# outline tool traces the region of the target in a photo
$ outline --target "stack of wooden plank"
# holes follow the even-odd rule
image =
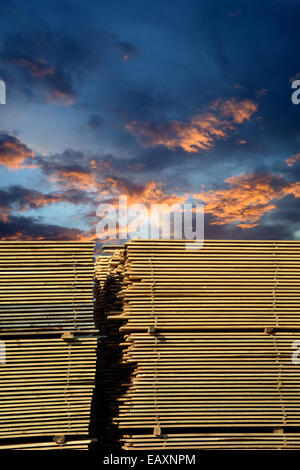
[[[87,333],[96,331],[93,320],[93,257],[94,243],[66,242],[10,242],[0,241],[0,334],[9,334],[42,333],[69,330]]]
[[[292,360],[296,341],[300,339],[300,242],[272,241],[235,241],[207,240],[201,250],[193,250],[184,240],[133,240],[123,248],[117,247],[111,257],[97,261],[96,276],[101,277],[100,288],[106,307],[103,316],[111,323],[116,322],[123,335],[120,345],[123,353],[115,358],[130,371],[130,377],[114,395],[119,404],[112,419],[119,432],[119,439],[124,449],[190,448],[195,449],[256,449],[300,448],[300,393],[300,364]],[[110,351],[116,350],[116,334],[111,338]],[[116,376],[111,376],[111,382],[117,381]]]
[[[129,450],[184,450],[196,449],[205,450],[299,450],[300,446],[300,433],[266,433],[262,432],[242,433],[232,433],[228,432],[224,433],[211,432],[207,433],[179,434],[173,433],[155,437],[148,434],[142,435],[141,434],[129,436],[122,440],[124,443],[124,449]]]
[[[8,445],[0,445],[0,450],[47,450],[45,451],[54,450],[88,450],[91,441],[90,439],[82,440],[79,439],[75,440],[69,440],[60,444],[55,442],[48,442],[28,443]]]
[[[0,364],[0,449],[87,449],[92,439],[88,436],[96,366],[97,330],[94,325],[93,312],[93,251],[94,243],[58,242],[6,242],[0,241],[0,340],[5,349],[5,363]]]

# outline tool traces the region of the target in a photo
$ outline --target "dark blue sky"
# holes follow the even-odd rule
[[[115,202],[119,194],[126,195],[131,202],[156,203],[191,200],[205,203],[205,238],[300,239],[300,107],[291,103],[291,81],[300,76],[300,0],[213,1],[77,1],[9,0],[0,4],[0,76],[7,86],[7,105],[0,105],[0,236],[4,239],[95,239],[95,214],[98,204],[105,201]]]

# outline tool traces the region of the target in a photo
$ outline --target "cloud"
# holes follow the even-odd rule
[[[205,214],[204,224],[205,226],[204,231],[206,239],[236,240],[277,240],[281,239],[290,240],[294,239],[295,225],[283,219],[283,220],[268,221],[268,224],[257,225],[246,230],[234,224],[230,224],[216,225],[211,223],[213,218],[212,214]]]
[[[144,164],[133,160],[119,159],[111,155],[88,154],[71,149],[68,149],[63,152],[46,156],[37,156],[36,161],[38,166],[48,179],[62,189],[64,194],[66,189],[80,191],[87,194],[91,199],[96,200],[103,198],[115,201],[121,195],[127,195],[129,203],[174,202],[178,201],[181,197],[177,197],[174,190],[170,189],[170,185],[162,182],[158,182],[140,174],[144,169]],[[133,177],[134,173],[139,173],[139,183],[135,182]],[[141,180],[145,177],[145,181]],[[128,175],[125,177],[121,175]]]
[[[0,239],[3,240],[75,240],[80,241],[83,234],[81,230],[57,225],[39,223],[35,218],[18,216],[14,216],[7,222],[0,221]]]
[[[62,168],[56,170],[56,174],[50,177],[51,182],[59,183],[62,186],[70,188],[78,188],[88,190],[95,190],[97,187],[96,179],[96,175],[92,172],[85,171],[79,168],[78,169],[74,168],[68,168],[64,169]]]
[[[285,161],[288,166],[291,167],[298,161],[300,160],[300,153],[298,153],[286,159]]]
[[[72,149],[67,149],[61,153],[51,154],[47,156],[36,155],[36,164],[50,181],[61,188],[77,189],[91,193],[99,192],[103,189],[108,192],[116,190],[116,181],[120,185],[131,185],[137,192],[141,192],[144,184],[141,180],[147,176],[141,174],[145,169],[145,164],[137,159],[131,159],[119,158],[109,154],[104,156],[98,152],[86,153]],[[140,184],[135,184],[133,178],[135,173],[139,173]],[[121,176],[126,174],[126,178]]]
[[[59,105],[68,106],[74,104],[74,98],[71,93],[63,92],[59,90],[55,89],[57,90],[53,90],[47,94],[47,98],[48,102],[53,103]]]
[[[66,202],[75,204],[92,202],[85,191],[72,190],[72,189],[61,192],[43,193],[32,189],[28,189],[20,185],[14,185],[4,189],[0,189],[0,203],[12,207],[16,210],[23,211],[29,209],[36,209],[51,204],[62,202]]]
[[[13,216],[13,214],[24,212],[31,209],[38,209],[52,204],[67,203],[76,205],[87,204],[93,204],[96,202],[85,192],[72,189],[62,192],[54,192],[45,194],[35,190],[25,188],[20,185],[15,185],[4,189],[0,189],[0,221],[5,222],[9,222]]]
[[[88,121],[88,125],[91,129],[95,130],[99,130],[102,126],[104,122],[104,120],[102,116],[98,114],[91,114],[89,117]]]
[[[13,35],[6,35],[3,40],[0,56],[2,64],[8,69],[9,73],[13,72],[14,80],[14,85],[18,87],[18,91],[27,90],[31,92],[33,101],[45,101],[45,95],[47,100],[60,105],[67,105],[72,103],[77,96],[76,87],[76,79],[83,66],[80,62],[81,54],[81,48],[76,39],[70,40],[66,35],[60,34],[53,34],[49,29],[45,28],[44,31],[36,31],[33,27],[32,31],[20,32]],[[27,98],[30,98],[30,93],[27,93]]]
[[[228,138],[231,132],[236,129],[236,125],[240,125],[246,120],[250,120],[251,116],[257,111],[258,105],[250,100],[243,100],[239,101],[235,99],[225,101],[218,99],[210,106],[209,111],[192,116],[188,122],[183,122],[175,120],[168,122],[141,122],[133,121],[126,124],[126,129],[137,137],[142,146],[149,147],[160,145],[164,146],[171,150],[175,150],[180,148],[189,153],[194,153],[203,150],[210,150],[218,140]]]
[[[138,49],[130,43],[121,41],[117,41],[115,44],[115,46],[116,50],[120,53],[124,60],[126,61],[134,57],[138,54]]]
[[[118,203],[119,196],[127,196],[127,203],[131,205],[137,203],[145,204],[147,207],[151,204],[166,204],[183,203],[185,199],[185,196],[178,195],[169,188],[166,183],[153,181],[149,181],[144,183],[136,183],[124,177],[109,176],[104,179],[105,180],[98,184],[102,195],[107,197],[111,203]]]
[[[55,67],[50,65],[45,61],[41,59],[34,60],[23,57],[19,57],[17,58],[13,58],[11,59],[11,63],[19,67],[23,67],[29,70],[30,75],[37,78],[45,77],[46,76],[55,74]]]
[[[30,159],[34,157],[34,152],[25,145],[19,141],[19,139],[11,135],[5,134],[0,134],[0,165],[4,165],[10,170],[24,168],[26,160]]]
[[[87,191],[93,191],[96,189],[97,185],[96,181],[97,173],[90,157],[82,152],[71,149],[68,149],[61,153],[52,154],[48,156],[37,156],[36,161],[39,167],[48,178],[52,182],[63,188],[74,189],[79,189]]]
[[[116,51],[122,56],[122,60],[132,59],[138,52],[135,46],[123,40],[117,35],[108,31],[95,29],[89,26],[78,29],[76,34],[70,33],[65,30],[57,30],[49,21],[36,25],[31,18],[24,28],[21,22],[16,22],[16,33],[11,33],[4,29],[1,36],[0,55],[1,63],[7,75],[13,77],[12,85],[20,92],[26,93],[26,98],[36,102],[45,102],[45,96],[47,101],[57,105],[67,106],[74,103],[83,92],[83,87],[91,77],[99,73],[99,66],[112,56],[111,52]]]
[[[231,177],[225,180],[228,187],[224,189],[216,190],[212,190],[195,194],[194,197],[201,200],[205,203],[205,212],[211,214],[213,217],[211,224],[216,225],[220,225],[232,223],[237,223],[237,226],[243,229],[247,229],[255,227],[262,216],[276,208],[278,200],[282,199],[289,195],[300,198],[300,182],[286,182],[282,176],[277,176],[273,174],[260,174],[251,173],[247,174],[242,174]]]
[[[252,101],[247,99],[239,101],[235,99],[227,100],[224,101],[219,99],[210,107],[214,110],[219,111],[220,115],[226,117],[231,118],[234,123],[241,124],[246,120],[250,120],[251,116],[257,111],[258,107],[256,103]]]
[[[149,181],[142,184],[136,184],[123,177],[119,178],[113,177],[107,177],[102,185],[101,192],[103,202],[111,204],[117,212],[119,209],[119,196],[126,197],[126,203],[129,214],[132,207],[134,204],[143,205],[143,211],[139,213],[138,217],[129,216],[126,224],[121,226],[118,225],[113,227],[111,232],[108,227],[100,234],[96,234],[95,229],[92,233],[95,240],[99,235],[102,240],[104,236],[107,242],[117,240],[121,233],[123,234],[125,228],[129,239],[135,236],[137,229],[138,231],[145,222],[149,226],[152,210],[152,205],[159,206],[159,213],[169,214],[171,210],[170,206],[184,203],[187,195],[180,195],[175,193],[162,182]],[[158,228],[161,223],[159,219]]]

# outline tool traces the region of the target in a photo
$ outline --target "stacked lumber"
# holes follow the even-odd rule
[[[0,438],[7,438],[31,436],[53,436],[57,434],[72,435],[88,435],[90,405],[92,396],[96,361],[97,338],[83,337],[76,337],[73,341],[67,342],[60,338],[8,340],[6,342],[6,364],[0,368],[0,392],[1,396],[0,409]]]
[[[123,394],[126,388],[132,372],[130,366],[122,362],[122,352],[120,345],[123,340],[123,334],[119,331],[123,321],[109,318],[110,314],[114,312],[120,313],[122,307],[122,303],[118,297],[123,281],[123,271],[119,261],[123,258],[123,253],[124,249],[117,246],[112,247],[108,246],[108,252],[113,252],[113,256],[98,256],[95,266],[95,277],[96,281],[95,296],[95,321],[101,332],[101,345],[97,368],[99,373],[96,379],[96,386],[94,398],[95,404],[95,408],[91,425],[94,434],[101,443],[101,451],[111,451],[112,449],[119,450],[119,435],[117,427],[112,424],[112,417],[116,416],[118,412],[118,400]]]
[[[77,242],[16,242],[0,241],[0,335],[34,333],[42,333],[69,330],[67,331],[96,332],[93,320],[93,256],[94,244]]]
[[[123,248],[117,247],[111,257],[96,263],[96,275],[100,280],[102,297],[105,301],[103,320],[117,325],[122,337],[118,339],[122,354],[114,355],[120,366],[129,368],[131,374],[114,395],[119,404],[118,409],[111,407],[111,418],[118,431],[118,438],[123,449],[173,449],[180,448],[203,449],[300,448],[298,429],[300,425],[300,365],[292,363],[293,342],[300,339],[300,242],[272,241],[205,241],[202,249],[194,250],[183,240],[132,240]],[[111,352],[116,349],[116,333],[107,345]],[[111,377],[111,382],[117,381],[116,374]]]
[[[47,450],[45,451],[54,450],[88,450],[90,444],[94,441],[90,439],[85,440],[77,440],[73,441],[71,440],[65,442],[59,443],[53,442],[55,441],[49,442],[42,442],[25,444],[4,445],[0,445],[0,450]]]
[[[96,354],[98,338],[93,318],[93,243],[57,242],[6,242],[0,241],[0,340],[5,346],[5,363],[0,365],[0,449],[38,450],[73,449],[87,449],[91,442],[89,426],[90,422],[91,406],[95,384]]]
[[[300,367],[296,367],[291,361],[291,344],[300,334],[283,334],[277,331],[273,336],[262,333],[160,333],[153,335],[132,333],[126,339],[127,346],[122,357],[124,361],[137,364],[136,373],[131,386],[124,395],[119,408],[118,424],[122,428],[154,428],[159,422],[160,428],[236,427],[279,426],[300,426],[300,399],[298,387],[300,386]]]
[[[124,300],[123,316],[127,319],[123,329],[128,331],[147,328],[152,325],[165,330],[178,330],[189,327],[193,329],[206,328],[243,328],[286,327],[291,328],[300,327],[300,242],[236,241],[206,241],[201,250],[186,250],[186,242],[174,241],[146,242],[141,240],[127,245],[126,252],[125,279],[127,283],[123,290]]]
[[[144,435],[133,435],[124,439],[124,449],[129,450],[191,450],[191,449],[212,450],[299,450],[300,446],[300,433],[235,433],[211,433],[203,434],[178,434],[174,433],[156,437],[148,434]]]

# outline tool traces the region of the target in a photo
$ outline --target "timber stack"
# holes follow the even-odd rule
[[[77,242],[37,242],[0,241],[0,338],[2,351],[0,369],[0,449],[38,450],[87,449],[91,441],[89,427],[95,376],[98,331],[95,327],[93,316],[93,266],[94,244]]]
[[[112,366],[105,379],[110,389],[106,398],[108,413],[106,425],[114,427],[114,437],[123,449],[300,449],[300,365],[297,361],[297,342],[300,338],[300,241],[243,241],[207,240],[200,250],[183,240],[134,240],[103,257],[99,257],[96,264],[96,276],[99,280],[99,295],[102,300],[98,315],[111,332],[104,346]],[[120,366],[124,371],[123,379],[119,377]]]

